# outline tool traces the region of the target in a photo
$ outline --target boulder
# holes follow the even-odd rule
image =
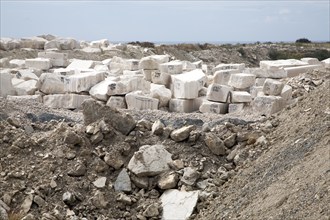
[[[254,85],[255,84],[255,80],[256,76],[253,74],[242,73],[239,73],[235,74],[231,74],[230,77],[228,84],[228,85],[238,89],[245,89],[250,87]]]
[[[254,112],[268,116],[277,112],[281,110],[286,106],[285,102],[283,98],[278,96],[258,96],[253,100],[252,105]]]
[[[26,59],[25,62],[25,66],[28,68],[44,70],[48,70],[52,67],[51,64],[50,59],[46,58],[35,58],[33,59]]]
[[[199,191],[192,191],[188,192],[184,191],[180,191],[176,189],[169,189],[164,192],[160,198],[162,205],[163,212],[162,216],[162,220],[170,220],[177,219],[184,220],[189,219],[189,218],[192,214],[194,209],[197,204],[199,193]]]
[[[12,68],[25,68],[25,60],[19,59],[13,59],[9,61],[9,66]]]
[[[305,73],[311,70],[317,70],[325,68],[323,67],[325,66],[319,64],[317,65],[307,65],[303,66],[287,67],[283,69],[287,72],[287,77],[294,77],[299,75],[300,74]]]
[[[109,45],[109,40],[107,39],[103,39],[99,40],[93,41],[90,42],[90,46],[93,48],[97,48],[108,47]]]
[[[34,80],[38,81],[39,79],[37,75],[32,71],[34,70],[20,70],[15,74],[17,75],[15,75],[17,79],[22,79],[26,81],[27,80]]]
[[[25,101],[34,102],[38,102],[42,103],[43,100],[41,95],[28,95],[16,96],[12,96],[8,95],[7,98],[9,100],[13,100],[22,101],[27,102]]]
[[[83,113],[84,119],[85,124],[88,125],[102,118],[105,118],[105,121],[111,125],[111,126],[125,135],[129,134],[135,127],[135,121],[132,116],[127,114],[123,114],[116,110],[97,101],[93,99],[89,99],[84,101],[82,105],[83,109]]]
[[[158,70],[152,70],[151,73],[151,82],[157,84],[164,85],[168,87],[170,85],[171,81],[171,75],[169,73],[161,72]]]
[[[169,110],[170,112],[174,112],[189,113],[198,110],[198,107],[196,110],[195,105],[195,104],[193,99],[171,99],[169,102]]]
[[[150,94],[146,94],[141,91],[137,91],[133,92],[126,94],[125,99],[127,104],[127,108],[130,109],[143,110],[147,109],[151,109],[153,110],[158,109],[159,101],[158,99],[150,97]]]
[[[52,108],[60,108],[73,109],[80,108],[80,107],[85,100],[90,98],[91,97],[86,95],[70,94],[56,94],[52,95],[47,95],[43,97],[43,101],[44,105],[45,105]]]
[[[115,95],[125,95],[128,93],[139,90],[144,91],[150,91],[150,82],[147,81],[142,78],[144,77],[138,76],[121,76],[119,80],[117,81],[115,81],[109,85],[108,93],[106,93],[110,96]]]
[[[301,58],[301,61],[306,63],[310,65],[320,65],[321,63],[317,58],[313,58],[307,57],[305,58]]]
[[[140,147],[139,151],[135,152],[128,165],[128,169],[133,173],[138,176],[154,176],[166,171],[170,170],[168,163],[172,162],[171,156],[172,156],[167,150],[166,152],[165,146],[161,145],[145,145],[141,147]]]
[[[284,86],[284,83],[281,82],[273,79],[266,79],[263,86],[263,90],[264,94],[269,95],[277,96],[281,94],[281,92]]]
[[[288,85],[284,85],[283,89],[282,90],[280,95],[284,100],[287,105],[291,100],[292,98],[292,87]]]
[[[107,93],[108,93],[109,87],[113,82],[113,81],[105,79],[105,80],[100,82],[92,87],[89,91],[89,93],[93,98],[104,101],[107,101],[109,97]]]
[[[2,38],[1,36],[0,41],[0,50],[4,50],[7,51],[11,50],[18,49],[21,47],[20,41],[15,39],[9,38]]]
[[[233,89],[232,87],[224,85],[215,84],[213,83],[208,87],[206,99],[210,101],[221,102],[230,102],[230,93]]]
[[[263,86],[254,86],[250,87],[250,92],[252,99],[253,99],[258,96],[265,96],[265,95],[263,91]]]
[[[157,135],[162,135],[164,130],[165,126],[160,120],[157,120],[153,123],[152,128],[152,134]]]
[[[328,58],[326,59],[321,61],[322,64],[324,68],[329,69],[330,69],[330,58]]]

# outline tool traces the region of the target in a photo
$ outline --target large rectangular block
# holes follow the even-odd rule
[[[159,65],[159,64],[166,63],[169,61],[169,56],[167,55],[153,55],[151,56],[145,57],[140,60],[139,65],[139,69],[143,69],[152,70],[158,69]]]
[[[52,67],[51,64],[50,59],[46,58],[35,58],[33,59],[26,59],[25,62],[25,66],[28,68],[44,70],[48,70]]]
[[[238,72],[242,72],[245,68],[245,64],[243,63],[239,64],[221,64],[217,65],[215,68],[213,68],[212,72],[215,73],[217,71],[221,70],[225,70],[234,69],[240,71]]]
[[[231,103],[230,105],[229,103],[228,109],[228,113],[240,112],[243,111],[243,110],[245,106],[245,104],[243,103]]]
[[[7,98],[7,100],[18,101],[25,101],[23,102],[29,101],[29,102],[33,101],[42,103],[42,96],[40,95],[30,95],[16,96],[12,96],[8,95]]]
[[[56,94],[52,95],[47,95],[43,97],[43,101],[44,105],[45,105],[52,108],[60,108],[73,109],[80,108],[81,105],[83,101],[90,98],[91,97],[87,95],[69,94]]]
[[[113,108],[120,109],[126,109],[127,107],[126,103],[125,96],[111,96],[107,102],[106,105]]]
[[[139,90],[144,91],[149,91],[150,89],[150,82],[146,81],[142,76],[121,76],[119,80],[118,81],[114,81],[110,84],[109,85],[108,93],[106,93],[110,96],[115,95],[124,95],[130,92]]]
[[[250,87],[254,85],[255,83],[256,76],[253,74],[242,73],[238,73],[236,74],[231,74],[230,77],[228,84],[228,85],[238,89],[245,89]]]
[[[159,100],[159,107],[167,107],[170,99],[171,99],[172,95],[172,94],[171,90],[166,88],[164,85],[152,84],[151,83],[150,88],[151,97],[156,98]]]
[[[123,75],[132,76],[143,76],[143,74],[141,70],[123,70]]]
[[[263,86],[266,79],[267,78],[256,78],[255,85],[256,86]]]
[[[40,76],[39,80],[36,85],[38,89],[42,92],[46,94],[61,94],[66,92],[66,90],[64,82],[65,76],[59,75],[61,74],[51,73],[44,73]]]
[[[27,80],[15,86],[16,93],[18,96],[23,95],[34,95],[34,94],[37,89],[36,85],[37,83],[37,81],[35,80]]]
[[[273,79],[266,79],[263,86],[263,90],[264,94],[269,95],[277,96],[281,94],[281,92],[284,86],[284,83],[281,82]]]
[[[265,114],[263,115],[269,116],[281,110],[286,106],[285,102],[283,98],[278,96],[259,96],[255,98],[252,103],[252,107],[254,111],[260,114]]]
[[[0,71],[0,96],[2,97],[6,97],[8,95],[15,95],[15,90],[12,84],[12,78],[10,74],[10,73]]]
[[[252,101],[252,97],[251,94],[245,91],[232,91],[231,94],[231,102],[234,103],[243,103],[250,102]]]
[[[194,100],[192,99],[180,99],[174,98],[169,101],[169,111],[172,112],[188,113],[193,112],[199,109],[195,109]]]
[[[9,61],[9,64],[11,68],[25,68],[25,60],[19,59],[13,59]]]
[[[103,80],[104,80],[105,76],[104,72],[90,71],[92,72],[83,72],[79,74],[70,75],[65,77],[64,80],[65,87],[65,91],[79,93],[84,91],[88,92],[91,88],[92,87]]]
[[[66,53],[61,53],[50,51],[47,51],[43,52],[39,52],[38,55],[39,58],[46,58],[50,59],[51,65],[54,67],[66,67],[68,64],[68,54]]]
[[[206,98],[207,96],[207,100],[211,101],[220,102],[230,102],[230,93],[233,89],[232,87],[224,85],[215,84],[211,84],[208,88]]]
[[[159,65],[159,69],[161,73],[175,74],[179,74],[183,72],[183,63],[180,61],[173,61],[165,63]]]
[[[198,93],[199,91],[204,85],[207,79],[205,75],[202,70],[198,69],[192,71],[181,74],[176,75],[172,75],[173,91],[173,96],[176,98],[190,99],[194,99],[198,97]]]
[[[124,71],[125,70],[129,70],[134,71],[139,69],[139,60],[135,59],[129,59],[124,61],[125,65]]]
[[[282,90],[280,95],[284,100],[287,105],[291,100],[292,98],[292,87],[288,85],[284,85],[283,89]]]
[[[127,104],[127,108],[130,109],[140,110],[151,109],[153,110],[158,109],[159,101],[159,100],[155,98],[149,97],[145,94],[140,91],[134,91],[136,92],[132,92],[125,95],[125,99]]]
[[[210,102],[212,101],[205,100],[202,104],[199,109],[200,112],[205,113],[209,113],[226,114],[228,111],[228,103]]]
[[[16,73],[15,77],[16,75],[16,78],[26,80],[31,80],[31,79],[35,80],[39,80],[38,76],[35,74],[33,70],[29,70],[25,69],[24,70],[20,70]]]
[[[151,82],[157,84],[168,86],[170,85],[171,81],[171,75],[169,73],[161,72],[158,70],[153,70],[151,73]]]
[[[252,99],[253,99],[258,96],[265,96],[265,94],[263,92],[263,86],[254,86],[250,87],[250,92]]]
[[[310,65],[319,65],[322,63],[316,58],[311,58],[307,57],[309,58],[301,58],[301,61],[306,63]]]
[[[281,68],[292,67],[298,66],[302,66],[306,65],[306,63],[302,61],[294,59],[288,59],[286,60],[272,60],[260,61],[260,68],[262,69],[273,70],[277,70]]]
[[[239,70],[233,69],[229,69],[231,70],[220,70],[215,72],[214,74],[213,83],[219,84],[222,85],[228,85],[229,79],[230,79],[230,75],[235,73],[239,73]]]
[[[66,69],[71,70],[79,69],[83,70],[90,69],[94,67],[94,61],[90,60],[82,60],[76,59],[72,61],[66,68]]]
[[[273,78],[277,79],[282,78],[286,78],[287,76],[287,74],[283,67],[279,67],[277,68],[266,69],[258,68],[250,68],[245,70],[244,73],[248,73],[256,75],[256,77],[263,78]]]
[[[104,101],[107,101],[109,97],[107,93],[108,93],[109,87],[113,82],[112,80],[106,79],[102,81],[93,86],[89,91],[89,93],[93,98]]]
[[[294,77],[299,75],[300,74],[308,72],[310,70],[317,70],[325,68],[322,66],[324,65],[307,65],[305,66],[288,67],[283,69],[286,71],[287,75],[287,77]]]

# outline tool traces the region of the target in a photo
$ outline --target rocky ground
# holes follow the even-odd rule
[[[161,202],[161,196],[170,189],[192,192],[199,190],[198,201],[189,219],[330,219],[330,213],[328,208],[329,200],[330,92],[330,71],[312,71],[290,79],[287,81],[293,88],[294,102],[284,110],[270,117],[260,116],[248,111],[243,115],[237,113],[224,115],[193,113],[172,113],[155,110],[151,111],[113,110],[93,100],[84,103],[82,109],[74,111],[54,109],[50,109],[37,102],[21,103],[0,98],[0,219],[43,219],[47,220],[80,219],[160,219],[165,209]],[[203,57],[205,62],[217,62],[225,58],[227,62],[244,62],[252,66],[269,55],[268,50],[255,49],[256,53],[255,57],[250,54],[242,56],[236,49],[217,57],[217,50],[212,49],[203,54],[199,49],[186,53],[176,47],[167,46],[166,52],[179,59],[192,60]],[[139,58],[160,49],[156,47],[145,51],[131,49],[120,55]],[[34,56],[33,51],[9,51],[4,56]],[[156,169],[149,164],[155,161],[164,167],[161,171]],[[69,55],[73,57],[86,56],[82,51]],[[95,60],[105,59],[96,54],[88,54]],[[138,162],[144,157],[142,169]]]

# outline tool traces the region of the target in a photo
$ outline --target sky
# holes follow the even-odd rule
[[[89,41],[103,39],[115,42],[121,41],[125,42],[133,41],[170,42],[249,42],[264,41],[278,42],[282,41],[289,42],[301,38],[307,38],[313,41],[330,41],[330,0],[315,0],[309,1],[305,0],[249,1],[239,1],[235,0],[229,1],[218,0],[210,1],[189,1],[185,0],[179,1],[166,1],[162,0],[148,1],[113,1],[109,0],[97,1],[64,1],[56,0],[46,1],[38,0],[34,1],[24,0],[0,0],[1,16],[0,36],[18,38],[49,34],[62,37],[72,37],[76,39]]]

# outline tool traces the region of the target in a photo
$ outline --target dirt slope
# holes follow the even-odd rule
[[[329,73],[325,74],[326,81],[318,89],[313,91],[307,96],[303,96],[301,101],[293,107],[275,116],[279,122],[279,126],[267,137],[270,141],[267,152],[261,155],[257,160],[247,163],[246,167],[242,167],[235,177],[223,185],[220,196],[211,201],[208,208],[200,212],[196,219],[329,219],[330,215],[329,207],[330,201],[329,193],[330,161],[330,92]]]

